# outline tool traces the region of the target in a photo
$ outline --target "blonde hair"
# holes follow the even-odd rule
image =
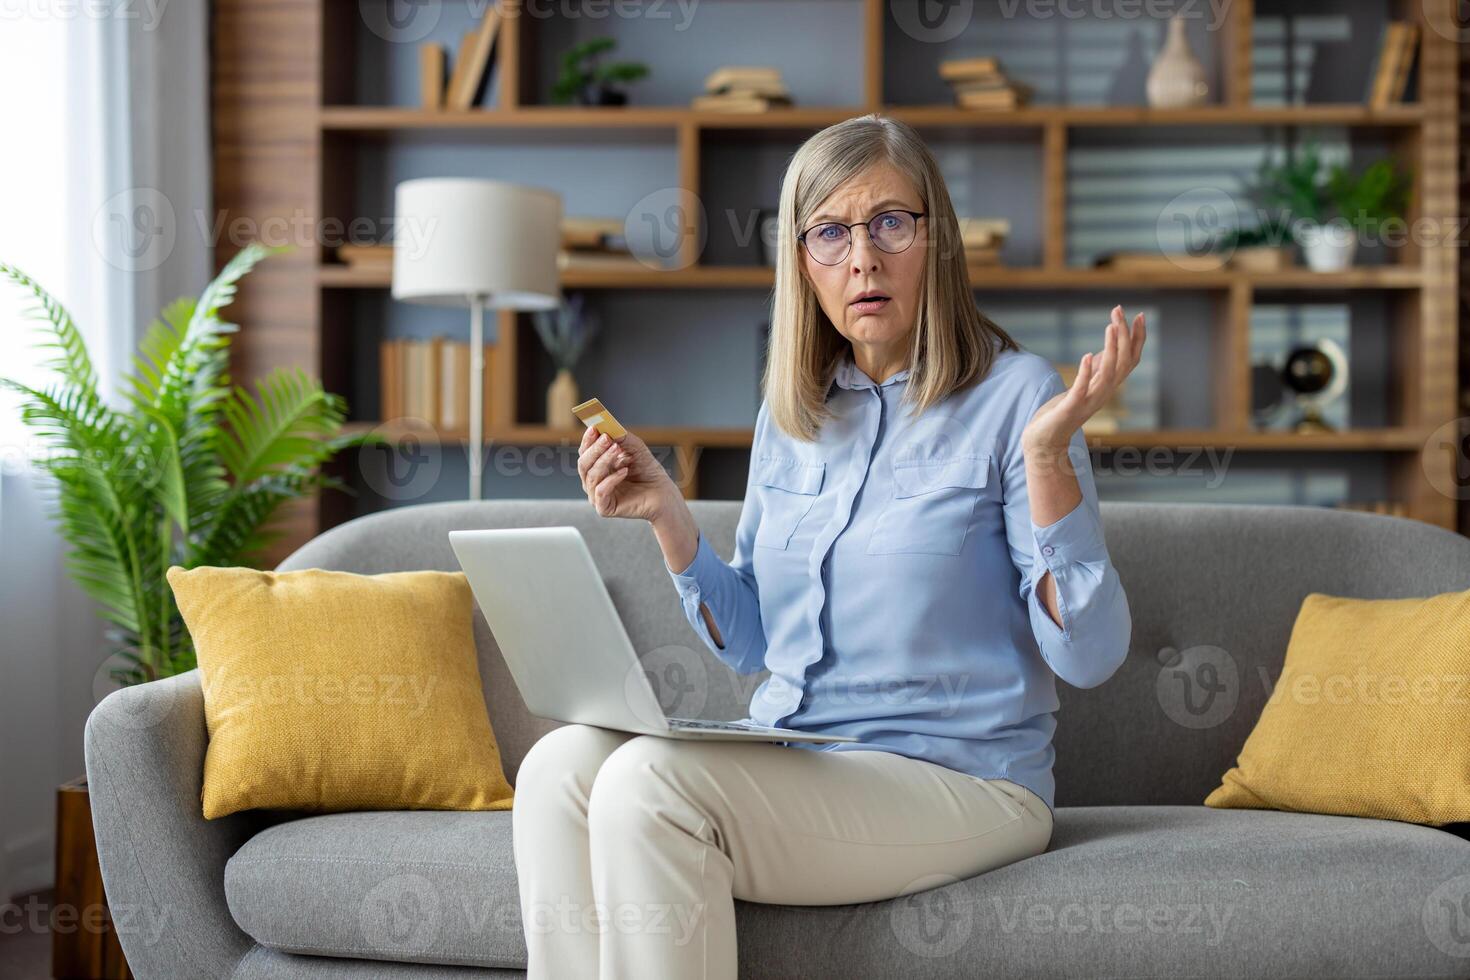
[[[818,206],[846,181],[876,164],[888,163],[907,178],[919,194],[929,239],[903,402],[915,416],[958,389],[986,378],[997,351],[1020,348],[1013,338],[976,308],[970,285],[956,215],[937,163],[915,130],[905,123],[874,112],[831,125],[806,140],[793,156],[784,176],[779,203],[779,239],[770,336],[762,388],[771,420],[791,436],[813,442],[825,422],[836,415],[825,404],[834,370],[851,345],[825,314],[810,283],[802,275],[796,235],[804,228]]]

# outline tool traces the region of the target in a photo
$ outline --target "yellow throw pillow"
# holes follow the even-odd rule
[[[1368,600],[1309,594],[1303,602],[1291,634],[1281,676],[1236,762],[1203,804],[1223,808],[1258,808],[1382,818],[1435,826],[1470,819],[1470,594],[1468,590],[1412,599]]]
[[[276,572],[237,567],[173,567],[166,574],[195,645],[202,681],[209,738],[203,773],[202,814],[209,820],[254,807],[319,812],[383,809],[506,810],[513,804],[483,698],[473,635],[473,596],[462,572],[419,571],[364,575],[318,569]]]

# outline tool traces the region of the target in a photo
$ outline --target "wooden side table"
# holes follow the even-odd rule
[[[56,880],[52,922],[52,977],[67,980],[131,980],[132,975],[125,961],[105,896],[95,844],[86,776],[58,787],[56,813]]]

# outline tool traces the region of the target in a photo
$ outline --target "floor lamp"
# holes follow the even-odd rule
[[[561,301],[557,256],[561,245],[562,201],[558,194],[544,189],[479,178],[428,178],[403,181],[396,186],[393,244],[392,296],[396,300],[471,310],[470,350],[469,499],[480,500],[482,479],[484,310],[488,309],[545,310],[557,308]]]

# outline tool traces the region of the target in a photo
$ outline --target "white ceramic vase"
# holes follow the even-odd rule
[[[1169,23],[1166,41],[1150,69],[1146,84],[1147,97],[1150,106],[1156,108],[1178,108],[1202,105],[1210,92],[1203,67],[1190,48],[1186,34],[1186,22],[1183,13],[1173,15]]]

